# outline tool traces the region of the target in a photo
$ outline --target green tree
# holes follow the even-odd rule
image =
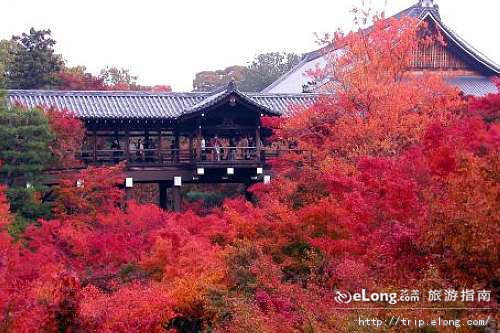
[[[19,107],[15,107],[9,108],[3,107],[0,111],[0,159],[2,162],[0,169],[0,181],[9,186],[15,185],[21,176],[24,182],[37,183],[40,179],[41,172],[53,158],[49,148],[49,144],[54,138],[49,126],[48,118],[44,114],[43,110],[37,108],[31,109],[26,109]]]
[[[99,77],[103,81],[105,85],[110,86],[133,86],[137,85],[137,81],[138,77],[131,74],[129,70],[124,68],[120,68],[112,66],[113,67],[107,67],[101,70]]]
[[[7,68],[8,64],[12,62],[13,57],[15,50],[17,46],[17,43],[11,40],[0,40],[0,88],[7,88]]]
[[[206,71],[197,73],[193,82],[193,91],[211,91],[220,86],[227,84],[229,81],[234,80],[240,90],[250,92],[257,92],[262,90],[280,77],[280,76],[288,71],[299,62],[300,58],[297,54],[281,52],[270,52],[257,55],[247,66],[241,66],[237,65],[228,67],[224,70]]]
[[[31,28],[28,34],[24,33],[20,36],[13,36],[11,40],[17,45],[10,50],[11,54],[7,63],[6,67],[7,87],[11,89],[46,89],[56,86],[57,80],[56,74],[63,68],[63,61],[60,55],[55,54],[54,50],[55,40],[51,38],[51,30],[38,30]]]
[[[50,212],[50,206],[42,200],[44,189],[42,171],[52,162],[54,157],[49,148],[50,144],[55,138],[50,128],[49,121],[43,110],[37,108],[33,109],[26,109],[16,106],[8,108],[3,102],[0,106],[0,183],[8,186],[7,194],[12,210],[16,215],[16,221],[12,228],[14,233],[22,231],[27,224],[41,217],[46,217]],[[0,96],[2,101],[5,99]]]
[[[244,80],[240,84],[240,89],[244,91],[258,92],[262,90],[278,79],[282,75],[287,72],[299,62],[300,58],[297,54],[293,53],[277,52],[268,52],[270,53],[259,54],[255,58],[247,67],[247,74]]]
[[[204,92],[211,91],[230,82],[233,79],[239,86],[242,81],[244,81],[247,75],[247,69],[245,66],[241,66],[235,65],[226,68],[222,70],[208,71],[204,71],[197,73],[193,82],[193,91],[199,91]]]

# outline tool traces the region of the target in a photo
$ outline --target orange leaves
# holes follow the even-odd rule
[[[112,167],[89,167],[77,173],[62,178],[58,189],[56,190],[58,194],[54,210],[57,214],[66,215],[81,215],[82,218],[90,218],[99,212],[104,213],[116,207],[123,200],[123,191],[118,188],[124,181],[124,177],[121,172],[122,167],[119,165]]]
[[[319,169],[327,170],[330,163],[346,163],[355,164],[361,157],[394,156],[421,140],[427,126],[436,121],[446,124],[452,122],[465,106],[456,89],[446,85],[440,76],[427,73],[415,74],[409,70],[409,63],[415,50],[422,44],[437,42],[439,35],[431,35],[426,39],[421,39],[421,34],[428,29],[426,25],[410,18],[384,20],[376,18],[373,27],[344,35],[338,33],[332,43],[338,50],[326,55],[327,63],[324,69],[324,76],[332,82],[323,86],[322,91],[335,94],[326,96],[310,109],[295,114],[276,129],[276,137],[296,140],[300,148],[312,151],[315,165]]]

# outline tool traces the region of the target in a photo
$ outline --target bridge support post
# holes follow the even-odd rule
[[[125,200],[128,201],[133,199],[133,197],[132,188],[125,188]]]
[[[159,187],[159,202],[160,208],[164,209],[162,210],[167,210],[168,206],[167,193],[168,187],[166,182],[160,182],[158,183]]]
[[[173,186],[172,188],[173,210],[176,212],[180,212],[181,210],[181,190],[180,186]]]

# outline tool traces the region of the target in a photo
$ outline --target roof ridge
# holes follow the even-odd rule
[[[305,53],[302,58],[311,61],[315,59],[324,55],[324,50],[329,48],[333,45],[329,44],[328,44],[310,52]],[[388,18],[397,17],[406,12],[408,12],[414,9],[420,9],[423,11],[418,15],[420,16],[425,12],[430,12],[436,9],[432,8],[422,7],[417,3],[413,5],[392,15],[386,18]]]
[[[316,97],[326,95],[335,95],[332,93],[319,93],[315,92],[309,93],[274,93],[258,92],[254,92],[252,93],[247,93],[247,96],[251,98],[256,97],[301,97],[299,98],[306,97]]]
[[[227,97],[232,94],[239,96],[239,98],[246,102],[246,103],[251,104],[270,114],[277,114],[277,112],[271,109],[267,106],[256,101],[251,96],[244,92],[240,91],[234,81],[235,80],[231,80],[224,89],[210,95],[191,106],[184,109],[182,115],[191,114],[210,107],[222,101]]]
[[[424,20],[429,16],[436,21],[444,31],[453,40],[466,52],[470,54],[470,55],[492,71],[497,75],[500,74],[500,68],[498,64],[473,46],[469,42],[465,41],[462,37],[451,28],[444,24],[440,19],[435,17],[432,12],[427,12],[425,16],[421,19]]]
[[[131,95],[158,96],[179,96],[183,95],[200,96],[209,96],[212,92],[195,92],[191,91],[183,92],[161,92],[139,91],[117,91],[95,90],[60,90],[50,89],[46,90],[42,89],[9,89],[5,90],[8,94],[26,94],[63,95],[86,95],[127,96]]]
[[[276,114],[289,114],[289,105],[311,105],[320,94],[271,94],[245,93],[238,91],[224,92],[214,95],[207,93],[167,93],[153,95],[140,92],[127,92],[126,94],[107,91],[101,91],[98,98],[89,91],[64,91],[42,90],[6,90],[5,97],[9,106],[19,103],[27,107],[46,106],[54,106],[72,111],[79,117],[83,118],[116,119],[150,119],[154,118],[163,119],[173,119],[181,116],[187,108],[197,105],[205,106],[218,96],[228,94],[237,94],[247,103],[252,104]],[[156,98],[145,98],[139,103],[135,100],[142,97],[158,97]]]

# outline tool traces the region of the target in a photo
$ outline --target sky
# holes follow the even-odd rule
[[[53,38],[57,41],[56,52],[62,54],[68,66],[85,65],[90,72],[97,73],[106,66],[125,67],[139,77],[139,83],[145,85],[168,84],[176,91],[190,91],[195,74],[200,71],[221,69],[236,64],[246,65],[258,53],[277,51],[304,53],[318,48],[315,35],[332,32],[339,28],[349,31],[353,26],[350,11],[353,7],[360,4],[361,0],[122,0],[0,0],[0,40],[29,31],[30,26],[39,29],[51,29]],[[439,5],[443,21],[477,49],[499,64],[500,54],[498,15],[500,8],[500,0],[435,0]],[[379,10],[385,9],[388,16],[413,5],[418,0],[370,0],[371,6]]]

